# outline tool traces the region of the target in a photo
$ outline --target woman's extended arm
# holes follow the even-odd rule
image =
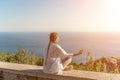
[[[61,55],[66,56],[67,57],[75,55],[73,54],[69,54],[61,47],[62,46],[56,45],[58,53]]]
[[[83,53],[83,50],[81,50],[77,53],[69,54],[63,49],[58,45],[57,44],[57,49],[59,53],[60,54],[66,56],[77,56]]]
[[[80,50],[78,53],[74,53],[73,56],[77,56],[83,53],[83,50]]]

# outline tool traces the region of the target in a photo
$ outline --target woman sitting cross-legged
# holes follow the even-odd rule
[[[43,67],[44,68],[43,71],[44,73],[57,74],[63,74],[64,69],[65,70],[69,70],[73,68],[72,66],[68,66],[69,63],[71,63],[72,59],[73,56],[77,56],[83,53],[83,50],[80,50],[79,52],[71,54],[69,54],[63,49],[62,48],[62,47],[58,45],[59,37],[57,33],[56,32],[52,32],[51,34],[50,32],[50,39],[46,54],[45,54],[44,58],[44,62]]]

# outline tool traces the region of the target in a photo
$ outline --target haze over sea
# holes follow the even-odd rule
[[[115,56],[119,57],[120,55],[120,33],[116,33],[104,32],[103,33],[97,32],[58,32],[60,36],[60,41],[59,43],[61,47],[65,49],[66,52],[71,53],[79,51],[80,49],[84,49],[84,54],[80,56],[72,58],[74,59],[72,60],[78,63],[83,62],[85,62],[85,58],[87,51],[90,51],[93,57],[94,56],[95,58],[99,58],[103,56]],[[47,47],[49,39],[49,32],[0,32],[0,51],[5,52],[13,53],[17,52],[17,48],[20,46],[18,45],[22,45],[25,50],[27,50],[28,53],[33,52],[35,52],[37,56],[43,57],[43,56],[46,51],[45,51]]]

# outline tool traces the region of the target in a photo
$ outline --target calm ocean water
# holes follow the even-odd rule
[[[80,49],[84,49],[84,54],[80,56],[76,57],[74,57],[73,61],[76,61],[77,63],[81,62],[85,62],[85,58],[87,51],[90,51],[93,57],[94,56],[95,58],[99,58],[103,56],[120,56],[120,33],[99,33],[95,32],[93,33],[75,32],[59,32],[60,37],[60,41],[59,44],[69,53],[71,53],[79,51]],[[37,56],[43,57],[44,54],[48,44],[49,38],[49,33],[45,32],[0,32],[0,51],[13,53],[17,52],[17,49],[19,45],[21,45],[30,53],[31,51],[35,52]]]

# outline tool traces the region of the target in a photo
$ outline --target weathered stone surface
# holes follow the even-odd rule
[[[35,77],[31,76],[26,76],[27,78],[27,80],[38,80],[38,78],[34,76]]]
[[[3,79],[6,80],[17,80],[17,76],[18,75],[14,74],[7,72],[3,72]]]
[[[39,78],[36,80],[55,80],[55,79],[43,78]]]
[[[0,80],[3,80],[3,71],[0,71]]]
[[[17,80],[28,80],[27,77],[27,76],[19,74],[17,74]]]
[[[62,75],[57,75],[47,74],[43,73],[41,69],[43,68],[39,66],[26,65],[22,64],[8,63],[4,62],[0,62],[0,80],[120,80],[120,74],[113,74],[103,73],[97,72],[85,71],[75,70],[63,72],[65,73]],[[113,64],[117,62],[113,59],[111,62],[112,62]]]
[[[0,80],[5,80],[2,78],[0,78]]]

